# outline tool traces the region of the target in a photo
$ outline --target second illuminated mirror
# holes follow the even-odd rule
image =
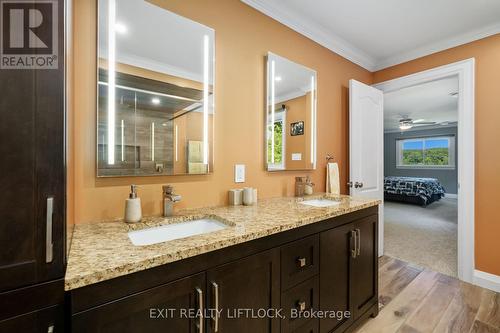
[[[266,118],[266,166],[268,171],[293,170],[311,170],[316,168],[316,72],[308,68],[272,53],[268,53],[267,60],[267,85]]]

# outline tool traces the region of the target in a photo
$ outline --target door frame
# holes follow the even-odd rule
[[[458,154],[456,166],[458,170],[458,235],[457,239],[458,273],[459,279],[471,283],[473,282],[475,264],[474,259],[474,233],[475,227],[474,212],[475,198],[474,194],[475,186],[475,134],[474,130],[475,108],[475,57],[465,60],[434,68],[376,84],[372,86],[386,93],[452,76],[458,76],[459,83],[458,110]]]

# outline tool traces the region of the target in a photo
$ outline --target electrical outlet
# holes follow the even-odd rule
[[[234,179],[235,183],[244,183],[245,181],[245,165],[243,164],[236,164],[234,170]]]

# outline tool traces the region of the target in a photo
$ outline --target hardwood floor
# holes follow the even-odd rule
[[[402,333],[439,333],[443,332],[458,333],[500,333],[500,294],[495,292],[460,281],[456,279],[385,255],[379,259],[379,298],[380,314],[375,318],[369,320],[355,332],[360,333],[395,332]]]

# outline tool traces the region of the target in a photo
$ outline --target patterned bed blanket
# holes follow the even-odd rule
[[[386,176],[384,182],[384,192],[389,194],[407,196],[420,197],[424,203],[431,201],[433,196],[436,196],[440,198],[444,197],[445,190],[438,180],[434,178],[399,177],[391,176]]]

